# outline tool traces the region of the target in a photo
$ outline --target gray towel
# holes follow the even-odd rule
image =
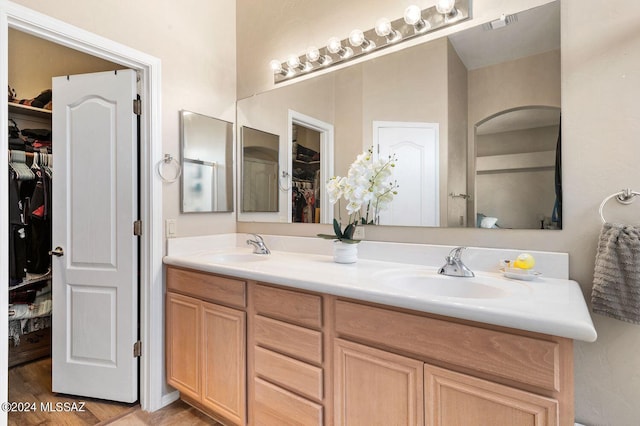
[[[636,324],[640,324],[640,227],[627,225],[605,223],[601,232],[596,256],[593,287],[591,299],[593,312]]]

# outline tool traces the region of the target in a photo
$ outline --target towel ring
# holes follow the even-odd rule
[[[618,202],[625,205],[628,205],[634,202],[634,197],[640,195],[640,192],[633,191],[627,188],[613,194],[605,198],[600,205],[599,209],[599,213],[602,221],[602,223],[606,223],[603,212],[603,209],[606,203],[611,199],[615,197]]]
[[[157,164],[157,172],[163,182],[168,183],[172,183],[178,180],[182,172],[182,168],[179,162],[170,154],[165,154],[163,160],[160,160]],[[166,164],[174,164],[176,169],[175,176],[172,178],[168,178],[163,175],[162,170],[162,166]]]

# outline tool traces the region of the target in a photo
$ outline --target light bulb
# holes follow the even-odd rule
[[[312,46],[307,49],[306,57],[308,61],[312,63],[316,62],[321,65],[328,65],[331,61],[331,57],[325,55],[321,55],[320,51],[314,46]]]
[[[389,19],[383,17],[378,20],[375,25],[375,31],[378,36],[386,38],[387,43],[391,43],[396,41],[400,39],[401,35],[398,31],[393,29],[389,20]]]
[[[416,25],[422,18],[421,14],[421,10],[418,6],[414,5],[409,5],[411,6],[407,7],[404,13],[404,19],[407,24],[412,25]]]
[[[274,73],[280,73],[283,71],[282,66],[279,60],[273,59],[275,60],[270,61],[270,66]]]
[[[289,67],[289,69],[293,71],[293,70],[297,69],[304,72],[308,71],[313,67],[307,62],[301,63],[301,62],[298,56],[292,55],[288,57],[287,63]]]
[[[375,43],[367,39],[362,31],[358,29],[356,29],[351,32],[349,37],[349,41],[352,46],[360,46],[363,51],[367,51],[371,50],[375,47]]]
[[[440,14],[447,15],[451,14],[454,11],[455,7],[455,0],[438,0],[437,4],[436,5],[436,9]]]
[[[328,40],[327,49],[330,53],[339,55],[341,59],[345,59],[351,57],[353,54],[353,50],[349,47],[343,47],[340,40],[336,37],[333,37]]]
[[[287,63],[291,68],[295,68],[301,66],[300,61],[298,57],[294,55],[292,55],[288,57]]]
[[[319,50],[315,47],[309,47],[306,54],[306,57],[309,61],[314,62],[318,61],[320,57],[320,54]]]
[[[327,46],[327,50],[331,53],[335,53],[333,54],[339,53],[342,48],[341,41],[336,37],[331,37],[328,41]]]
[[[405,10],[404,17],[405,22],[410,25],[414,25],[414,31],[418,33],[423,32],[431,28],[430,24],[422,18],[422,12],[419,7],[415,5],[411,5]]]
[[[354,46],[358,46],[362,45],[365,40],[364,34],[361,30],[357,29],[355,29],[350,33],[349,40],[350,44]]]
[[[377,35],[381,37],[385,37],[389,35],[391,33],[392,29],[389,19],[385,18],[381,18],[376,22],[375,27],[375,31]]]

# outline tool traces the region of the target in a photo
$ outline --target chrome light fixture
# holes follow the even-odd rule
[[[353,30],[346,39],[341,40],[337,36],[329,39],[326,46],[322,48],[310,47],[305,54],[298,56],[292,55],[284,63],[277,60],[270,61],[275,83],[284,81],[335,65],[341,64],[400,42],[450,26],[471,18],[471,0],[437,0],[436,5],[422,10],[417,6],[409,6],[402,17],[393,21],[386,18],[380,18],[372,29],[365,31],[357,29]]]

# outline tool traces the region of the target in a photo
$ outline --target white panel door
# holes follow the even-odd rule
[[[379,225],[427,226],[440,226],[439,211],[439,125],[435,123],[387,122],[375,121],[373,125],[374,144],[378,148],[373,150],[382,158],[386,158],[392,153],[397,156],[397,164],[393,171],[399,185],[398,192],[389,208],[380,214]]]
[[[53,307],[52,386],[54,392],[126,402],[137,401],[138,361],[132,353],[138,334],[138,240],[133,234],[133,223],[138,217],[137,170],[137,121],[132,108],[136,93],[136,73],[130,69],[111,72],[53,78],[53,134],[55,158],[53,192],[53,247],[59,247],[64,254],[53,258]]]

